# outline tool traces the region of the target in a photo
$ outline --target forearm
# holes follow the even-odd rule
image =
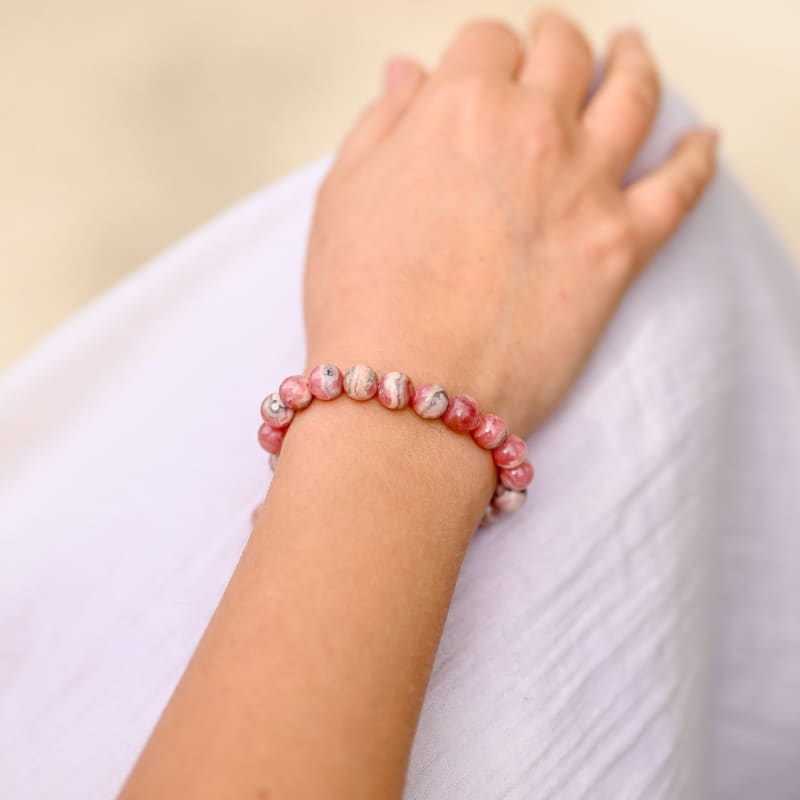
[[[465,436],[419,418],[410,411],[390,412],[373,402],[362,404],[343,398],[333,403],[316,403],[293,422],[265,505],[223,601],[126,790],[123,797],[393,797],[400,792],[417,717],[463,554],[494,486],[495,474],[490,455]]]
[[[601,84],[589,98],[594,60],[590,46],[575,26],[552,12],[544,12],[523,42],[515,31],[494,22],[472,23],[459,32],[432,75],[410,64],[389,70],[387,86],[347,137],[317,196],[305,274],[304,307],[308,353],[347,366],[357,361],[439,381],[453,392],[468,392],[522,435],[533,430],[567,393],[628,287],[698,199],[714,170],[715,131],[692,130],[659,168],[622,187],[622,180],[652,125],[658,102],[658,74],[641,36],[631,29],[618,32],[611,43]],[[470,439],[415,416],[345,399],[315,402],[291,423],[267,502],[220,607],[123,795],[128,798],[192,797],[389,798],[400,792],[416,720],[462,557],[495,483],[493,459]]]

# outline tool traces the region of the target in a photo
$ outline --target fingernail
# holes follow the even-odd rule
[[[384,76],[385,85],[390,89],[402,81],[406,74],[408,69],[408,65],[404,58],[391,58],[386,64]]]
[[[634,42],[641,42],[645,39],[642,31],[638,26],[632,25],[627,25],[618,29],[615,34],[616,38],[624,38]]]
[[[709,126],[704,129],[704,132],[710,143],[714,146],[718,145],[721,135],[720,129],[713,126]]]

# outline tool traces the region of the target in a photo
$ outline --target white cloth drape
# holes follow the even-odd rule
[[[800,797],[800,289],[789,259],[724,169],[694,215],[632,289],[582,379],[556,416],[529,441],[538,472],[526,508],[473,540],[463,568],[421,717],[409,773],[406,797],[421,800],[693,798],[781,800]],[[260,399],[305,360],[300,295],[303,254],[313,195],[326,161],[301,169],[210,223],[90,305],[0,379],[0,797],[16,800],[110,798],[119,788],[183,670],[226,584],[249,532],[249,517],[270,476],[255,439]],[[691,117],[670,96],[634,172],[662,158]]]

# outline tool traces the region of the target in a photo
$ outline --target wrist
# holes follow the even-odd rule
[[[357,497],[378,496],[386,512],[409,511],[416,524],[425,524],[429,517],[438,526],[446,524],[472,533],[493,493],[496,482],[496,470],[490,452],[479,447],[469,434],[461,434],[447,428],[439,421],[421,419],[410,408],[389,411],[374,400],[358,401],[342,396],[333,401],[317,401],[296,415],[282,445],[280,463],[274,479],[280,480],[282,474],[299,473],[312,493],[316,484],[345,469],[348,480],[341,482],[343,494],[355,487]],[[341,502],[357,506],[348,497],[342,496]]]

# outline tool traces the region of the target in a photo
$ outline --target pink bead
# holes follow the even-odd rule
[[[446,426],[455,431],[462,432],[468,432],[476,428],[479,423],[481,414],[479,406],[476,400],[467,394],[456,394],[451,397],[447,408],[442,418]]]
[[[289,425],[295,413],[291,408],[287,408],[281,401],[278,393],[273,392],[264,399],[261,406],[261,414],[264,421],[275,428],[284,428]]]
[[[472,432],[473,438],[478,445],[486,449],[492,449],[497,447],[504,442],[508,434],[507,427],[504,420],[500,416],[490,413],[485,413],[480,416],[479,424]]]
[[[393,371],[382,376],[378,385],[377,398],[382,405],[390,409],[401,409],[407,406],[413,396],[414,388],[409,376],[401,372]]]
[[[527,493],[524,489],[520,491],[507,488],[502,484],[498,484],[491,506],[497,511],[503,513],[509,513],[519,509],[525,502],[527,497]]]
[[[492,450],[492,454],[494,462],[498,467],[509,469],[520,465],[525,459],[527,455],[527,447],[525,441],[518,436],[514,435],[508,435],[504,442],[499,446]]]
[[[499,471],[499,479],[506,488],[518,491],[525,489],[533,479],[534,472],[531,463],[527,461],[524,461],[516,467],[510,468],[501,468]]]
[[[286,378],[281,382],[278,393],[281,401],[287,408],[298,410],[306,408],[312,402],[312,395],[308,385],[308,381],[304,376],[294,375]]]
[[[434,419],[442,416],[447,410],[449,399],[443,388],[435,384],[424,384],[415,390],[412,397],[412,406],[415,412],[421,417],[428,419]]]
[[[343,387],[346,394],[354,400],[364,401],[374,397],[378,389],[378,377],[375,371],[370,367],[366,365],[355,365],[348,370],[344,376],[343,383]]]
[[[313,368],[308,378],[308,384],[311,394],[315,397],[322,400],[330,400],[334,399],[340,395],[342,391],[342,376],[339,370],[336,366],[329,364],[322,364]]]
[[[267,452],[275,455],[279,454],[285,434],[285,430],[275,428],[267,423],[263,423],[260,427],[258,433],[258,439],[261,446]]]

